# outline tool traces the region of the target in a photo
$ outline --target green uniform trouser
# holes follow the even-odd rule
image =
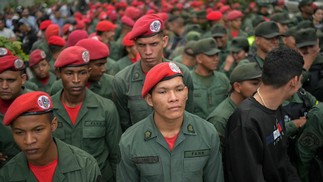
[[[55,170],[53,178],[53,182],[93,182],[97,181],[101,178],[101,174],[97,163],[93,157],[87,153],[74,146],[68,145],[63,142],[59,140],[54,138],[57,147],[58,153],[58,161],[57,166]],[[7,163],[0,171],[0,182],[16,181],[37,182],[36,177],[30,169],[25,155],[21,152],[14,158]]]
[[[184,182],[188,181],[199,182],[223,182],[223,176],[222,159],[219,147],[220,144],[218,135],[214,127],[209,123],[193,114],[184,111],[184,116],[183,123],[174,146],[171,151],[166,141],[159,130],[155,126],[152,114],[147,117],[143,120],[130,127],[122,136],[120,141],[121,161],[117,167],[117,180],[121,182],[138,181],[153,182],[157,181],[172,182]]]
[[[62,90],[52,97],[54,109],[54,114],[58,120],[58,126],[54,134],[54,136],[67,143],[84,150],[93,156],[97,161],[101,171],[103,181],[113,180],[116,170],[116,166],[120,159],[119,147],[118,146],[121,134],[118,112],[113,102],[98,95],[86,88],[86,96],[84,99],[75,124],[73,125],[60,99]]]

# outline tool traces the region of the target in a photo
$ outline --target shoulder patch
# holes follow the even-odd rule
[[[304,146],[305,147],[310,147],[319,145],[320,141],[319,143],[319,138],[315,135],[311,133],[305,133],[304,136],[303,134],[299,140],[300,145]]]

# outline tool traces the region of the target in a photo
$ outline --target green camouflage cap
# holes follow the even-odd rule
[[[191,31],[189,32],[185,35],[186,42],[187,41],[196,40],[196,41],[200,39],[201,38],[201,34],[199,32],[195,31]]]
[[[202,39],[196,42],[193,47],[193,51],[195,55],[200,54],[205,54],[209,56],[215,55],[216,54],[220,52],[220,51],[217,47],[216,41],[212,38],[204,38],[206,39]]]
[[[185,45],[184,50],[185,53],[191,56],[192,56],[196,55],[194,54],[194,50],[193,50],[195,45],[197,41],[195,40],[190,40],[192,41],[188,41]]]
[[[249,63],[244,63],[240,65],[237,66],[232,72],[230,76],[230,83],[232,84],[235,82],[239,82],[243,81],[248,80],[259,78],[261,77],[262,73],[262,71],[256,62],[251,62]]]
[[[211,28],[211,31],[212,37],[221,37],[227,34],[227,30],[226,29],[223,25],[219,24],[216,25]]]
[[[294,27],[287,28],[289,29],[281,35],[287,37],[291,36],[295,37],[296,31],[297,33],[298,29],[295,25]]]
[[[295,35],[295,39],[297,48],[299,48],[307,46],[312,46],[317,44],[317,36],[315,30],[316,29],[310,28],[306,28],[308,29],[303,29],[296,33]]]
[[[276,14],[272,15],[270,19],[275,22],[277,22],[281,24],[288,24],[292,22],[290,19],[289,15],[286,13],[274,13]]]
[[[232,39],[230,49],[231,52],[239,52],[241,50],[245,50],[249,49],[249,43],[247,39],[248,38],[242,37],[234,37],[236,38]]]
[[[255,36],[257,36],[267,38],[273,38],[279,36],[280,36],[279,29],[277,25],[274,21],[270,21],[268,22],[263,22],[258,25],[255,29]]]

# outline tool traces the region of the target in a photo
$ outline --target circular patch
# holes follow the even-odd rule
[[[4,56],[8,54],[8,50],[4,48],[0,48],[0,56]]]
[[[50,101],[48,97],[44,95],[40,96],[38,99],[38,103],[39,107],[40,107],[45,110],[49,109],[51,105]]]
[[[155,33],[160,31],[161,26],[161,22],[158,20],[153,21],[150,25],[150,29],[152,33],[153,31]]]
[[[82,58],[85,63],[89,62],[89,52],[87,51],[83,51],[82,56]]]
[[[174,72],[177,73],[181,73],[181,71],[178,66],[174,63],[170,62],[169,65],[170,69]]]
[[[42,59],[45,59],[46,57],[46,53],[43,51],[42,50],[40,54]]]
[[[17,59],[14,61],[14,65],[15,69],[19,69],[23,68],[24,64],[24,63],[21,59]]]
[[[307,147],[318,146],[319,144],[319,138],[315,135],[311,133],[306,133],[302,135],[299,140],[300,145],[305,146],[303,147]]]

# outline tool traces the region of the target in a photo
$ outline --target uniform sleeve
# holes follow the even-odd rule
[[[120,118],[120,122],[121,128],[123,132],[128,128],[131,126],[131,122],[130,118],[129,109],[127,108],[128,104],[127,95],[125,95],[126,91],[126,83],[124,83],[124,80],[119,77],[115,76],[112,83],[113,91],[113,100],[115,104],[119,114]]]
[[[193,96],[194,98],[193,92],[194,90],[193,81],[192,79],[189,71],[188,68],[182,65],[181,64],[180,68],[183,72],[184,76],[184,84],[187,86],[188,90],[188,99],[186,103],[186,107],[185,110],[192,113],[194,111],[194,107]]]
[[[85,168],[86,174],[86,181],[96,182],[100,182],[102,181],[102,177],[99,166],[98,165],[95,159],[93,158],[92,160],[88,160],[88,162]]]
[[[118,144],[120,140],[121,135],[121,131],[118,112],[113,102],[112,101],[107,99],[108,102],[109,100],[109,104],[105,107],[107,108],[106,116],[108,125],[106,133],[106,142],[110,151],[108,159],[112,168],[114,176],[114,180],[116,177],[116,165],[119,163],[120,159],[120,155],[119,146]]]
[[[63,86],[61,80],[58,80],[54,82],[51,87],[50,91],[50,95],[52,96],[56,94],[58,91],[59,93],[59,90],[63,88]]]
[[[298,129],[295,124],[294,122],[290,121],[285,123],[286,133],[287,137],[292,136],[296,134],[297,134],[298,130]]]
[[[208,182],[214,182],[214,181],[218,182],[222,182],[224,181],[223,170],[222,158],[220,148],[220,142],[219,137],[216,131],[215,131],[213,127],[214,132],[211,137],[212,144],[214,144],[212,149],[211,150],[211,154],[209,159],[203,171],[203,181]]]

